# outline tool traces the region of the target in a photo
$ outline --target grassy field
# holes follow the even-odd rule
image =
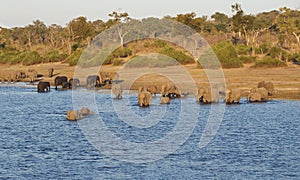
[[[286,67],[276,68],[250,68],[251,64],[241,68],[227,69],[223,69],[219,75],[219,80],[222,81],[222,75],[224,75],[224,79],[226,83],[226,88],[239,88],[246,92],[250,90],[251,88],[256,87],[259,81],[270,81],[274,83],[276,91],[276,93],[272,98],[281,99],[296,99],[300,100],[300,66],[291,64]],[[126,68],[119,66],[106,65],[101,67],[101,71],[110,72],[119,72],[120,74],[119,80],[124,80],[125,89],[136,89],[141,86],[157,85],[159,89],[162,84],[163,84],[171,80],[176,81],[177,84],[182,87],[182,92],[186,91],[190,93],[195,92],[189,84],[190,82],[185,79],[186,76],[182,75],[183,73],[178,71],[178,67],[156,68]],[[47,77],[48,69],[53,66],[55,75],[64,75],[70,78],[74,76],[75,69],[76,71],[76,76],[80,78],[81,84],[85,84],[85,76],[99,73],[99,67],[79,68],[75,66],[69,66],[68,64],[56,63],[49,63],[47,64],[42,64],[30,66],[14,65],[0,65],[0,72],[5,73],[14,70],[21,70],[26,71],[29,69],[33,69],[37,70],[38,74],[43,75],[39,80],[49,81],[52,85],[55,77],[51,78]],[[197,68],[197,64],[189,64],[191,65],[180,66],[180,68],[184,67],[187,71],[185,74],[191,75],[197,86],[207,86],[209,83],[205,70]],[[162,75],[167,73],[169,77]]]

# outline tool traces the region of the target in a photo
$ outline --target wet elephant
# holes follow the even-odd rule
[[[99,83],[100,85],[100,77],[96,75],[91,75],[87,77],[86,83],[86,87],[89,89],[96,87]]]
[[[49,92],[50,90],[50,82],[39,82],[37,86],[37,91],[40,92]]]
[[[268,82],[262,81],[260,82],[259,82],[257,87],[260,88],[262,87],[266,89],[268,93],[268,95],[270,95],[274,94],[274,84],[272,82]]]
[[[180,92],[174,83],[170,83],[163,85],[161,88],[161,94],[163,97],[167,96],[171,98],[177,98],[181,97],[181,93]]]
[[[65,76],[57,76],[54,81],[55,87],[56,91],[57,90],[57,86],[62,86],[62,88],[64,84],[65,86],[67,81],[68,84],[68,78]]]
[[[251,102],[263,102],[268,100],[268,91],[263,87],[259,87],[261,88],[254,88],[250,90],[250,94],[248,96],[248,101]]]
[[[219,93],[219,92],[214,89],[213,90],[204,88],[200,88],[197,90],[197,94],[196,97],[197,101],[204,104],[217,103],[218,103]]]
[[[239,103],[241,98],[241,93],[240,89],[229,89],[226,91],[226,95],[224,100],[226,104],[228,104]]]
[[[138,102],[140,107],[146,107],[151,105],[152,99],[151,93],[145,90],[141,92],[139,92],[138,97]]]
[[[73,89],[74,89],[80,86],[80,80],[76,78],[72,78],[69,80],[70,88]]]
[[[112,92],[113,92],[117,99],[121,99],[122,98],[122,94],[123,90],[120,84],[115,84],[112,88]]]

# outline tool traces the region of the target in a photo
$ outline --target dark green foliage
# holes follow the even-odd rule
[[[205,51],[198,60],[197,63],[197,64],[199,68],[210,69],[217,69],[221,68],[221,65],[219,60],[216,55],[212,49],[209,49]]]
[[[22,59],[22,64],[25,65],[31,65],[38,64],[44,62],[44,58],[39,55],[36,51],[27,51],[29,52],[25,52],[21,53],[19,57]]]
[[[174,49],[173,47],[165,46],[165,47],[161,49],[159,53],[160,53],[175,59],[181,64],[185,65],[186,64],[193,63],[195,62],[193,58],[193,57],[190,56],[183,52],[179,50]]]
[[[122,63],[124,63],[122,59],[115,59],[114,61],[113,59],[113,65],[115,66],[119,66],[124,64]]]
[[[242,62],[246,64],[249,63],[254,63],[256,61],[256,57],[252,56],[240,56],[239,58]]]
[[[288,59],[288,53],[280,48],[278,47],[272,47],[269,52],[268,54],[270,57],[282,60],[284,60]]]
[[[243,44],[238,44],[235,46],[236,52],[240,55],[247,55],[251,54],[251,47],[248,46]]]
[[[255,62],[256,63],[252,66],[250,67],[255,68],[268,68],[279,67],[283,67],[287,66],[286,63],[280,60],[269,57],[265,57],[261,59]]]
[[[77,65],[78,62],[80,58],[83,51],[81,50],[83,49],[78,48],[80,49],[78,49],[74,52],[68,57],[64,60],[66,61],[64,62],[69,63],[70,66],[74,66]]]
[[[49,52],[45,55],[45,61],[48,62],[58,62],[62,61],[68,57],[68,55],[66,54],[60,54],[58,50],[53,50]]]
[[[221,64],[223,68],[236,68],[243,67],[243,65],[241,61],[238,57],[234,47],[233,46],[230,42],[220,42],[222,43],[218,43],[215,47],[214,45],[213,49]]]
[[[154,56],[150,55],[148,56],[135,56],[128,61],[125,66],[130,68],[147,67],[156,67],[163,68],[169,66],[176,65],[179,63],[173,59],[167,56],[162,55]]]
[[[258,54],[265,54],[269,52],[270,48],[270,47],[269,43],[266,43],[266,42],[262,44],[257,48],[256,47],[255,52]]]

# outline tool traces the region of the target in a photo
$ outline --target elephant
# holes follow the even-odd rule
[[[79,120],[83,118],[82,114],[77,110],[73,111],[69,109],[67,112],[67,117],[66,115],[67,120],[72,121],[74,121]]]
[[[63,88],[64,88],[63,85],[65,84],[66,85],[65,81],[66,82],[68,82],[68,78],[65,76],[57,76],[54,81],[55,87],[56,91],[57,90],[57,86],[61,85],[62,87]]]
[[[161,94],[163,97],[167,96],[171,98],[180,98],[181,96],[181,94],[177,87],[176,87],[174,83],[170,83],[163,85],[161,88]]]
[[[37,86],[37,91],[40,92],[49,92],[50,90],[50,83],[48,82],[39,82]]]
[[[259,87],[261,88],[254,88],[250,90],[250,95],[249,93],[248,98],[249,102],[256,102],[267,101],[268,99],[268,91],[263,87]],[[261,95],[260,96],[259,100],[258,97],[258,95],[257,94]]]
[[[115,76],[117,76],[118,79],[118,74],[113,72],[101,72],[99,73],[100,75],[100,79],[101,81],[99,82],[106,84],[112,84],[112,81]]]
[[[62,85],[62,89],[71,89],[71,84],[68,82],[63,82]]]
[[[160,99],[160,104],[170,104],[170,98],[168,96],[164,97],[162,96]]]
[[[145,90],[141,91],[143,92],[139,92],[138,97],[138,102],[140,107],[146,107],[151,105],[152,97],[151,93]]]
[[[91,87],[96,87],[99,83],[100,85],[100,77],[96,75],[91,75],[87,77],[86,83],[86,87],[89,89],[93,88]]]
[[[241,93],[240,89],[229,89],[226,91],[226,95],[224,100],[226,104],[228,104],[239,103],[241,98]]]
[[[198,102],[206,104],[213,103],[218,103],[219,94],[220,93],[215,90],[212,90],[212,93],[210,90],[203,88],[199,88],[197,92],[196,98]]]
[[[74,87],[74,89],[80,86],[80,80],[76,78],[72,78],[69,80],[70,88],[73,89]]]
[[[48,77],[52,77],[54,72],[54,68],[49,68],[48,71]]]
[[[151,93],[151,95],[155,95],[156,97],[157,90],[157,86],[153,85],[149,87],[148,86],[147,91]]]
[[[117,84],[112,87],[112,91],[116,97],[117,99],[121,99],[122,98],[122,94],[123,90],[120,84]]]
[[[86,107],[82,107],[80,111],[80,114],[85,115],[90,115],[95,113],[91,111]]]
[[[27,76],[29,79],[30,83],[32,83],[36,80],[37,76],[37,71],[33,69],[29,69],[27,75]]]
[[[268,94],[268,95],[272,96],[270,95],[274,94],[274,84],[272,82],[268,82],[263,81],[259,82],[257,87],[259,88],[263,87],[267,90]]]

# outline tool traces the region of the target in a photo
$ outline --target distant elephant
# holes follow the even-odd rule
[[[33,69],[29,69],[27,73],[27,77],[28,77],[30,83],[32,83],[36,80],[37,76],[37,71]]]
[[[268,91],[263,87],[259,87],[261,88],[254,88],[250,90],[250,95],[249,93],[248,98],[249,102],[258,102],[267,101],[268,99]],[[260,95],[260,99],[258,99],[259,95],[258,97],[258,93]]]
[[[48,77],[52,77],[54,72],[54,68],[49,68],[48,71]]]
[[[74,89],[80,86],[80,80],[76,78],[72,78],[69,80],[70,88],[73,89]]]
[[[226,91],[226,95],[224,100],[226,104],[228,104],[239,103],[241,98],[241,93],[240,89],[229,89]]]
[[[157,86],[153,85],[149,87],[148,86],[147,91],[151,93],[151,95],[155,95],[156,97],[157,90]]]
[[[164,97],[162,96],[160,99],[160,104],[170,104],[170,98],[168,96]]]
[[[112,86],[112,91],[116,97],[117,99],[121,99],[122,97],[122,92],[123,92],[122,88],[120,84],[116,84]]]
[[[74,121],[79,120],[83,118],[82,114],[77,110],[73,111],[69,109],[67,112],[67,117],[66,115],[67,120]]]
[[[198,102],[206,104],[213,103],[218,103],[219,93],[219,92],[213,89],[212,91],[204,88],[199,88],[197,92],[196,98]]]
[[[117,77],[118,75],[118,74],[114,72],[101,72],[99,73],[100,75],[100,82],[106,84],[112,84],[112,81],[114,77],[119,78]]]
[[[80,114],[85,115],[90,115],[95,113],[91,111],[89,111],[91,110],[86,107],[82,107],[80,111]]]
[[[260,82],[259,82],[257,87],[259,88],[264,87],[267,91],[269,96],[270,95],[274,94],[274,84],[272,82],[268,82],[262,81]]]
[[[65,76],[57,76],[54,81],[55,87],[56,91],[57,90],[57,86],[62,86],[63,88],[63,83],[65,86],[67,81],[68,83],[68,78]]]
[[[71,89],[71,84],[68,82],[63,82],[62,85],[62,89]]]
[[[99,83],[100,85],[100,77],[96,75],[90,75],[89,77],[88,75],[86,82],[86,86],[88,89],[96,87]]]
[[[151,105],[152,98],[151,93],[145,90],[141,92],[139,92],[138,97],[138,102],[140,107],[146,107]]]
[[[37,86],[37,91],[40,92],[49,92],[50,90],[50,83],[48,82],[39,82]]]
[[[177,98],[181,97],[181,94],[177,87],[176,87],[174,83],[170,83],[163,85],[161,88],[161,94],[163,97],[167,96],[171,98]]]

